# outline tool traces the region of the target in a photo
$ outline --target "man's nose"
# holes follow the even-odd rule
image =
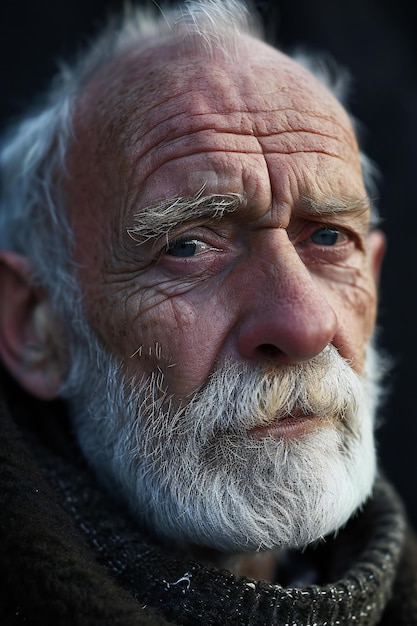
[[[253,259],[240,295],[244,313],[238,326],[237,348],[243,358],[262,363],[269,362],[282,365],[308,360],[320,353],[332,340],[337,330],[337,318],[334,310],[320,291],[319,285],[301,259],[293,246],[288,242],[278,253]]]

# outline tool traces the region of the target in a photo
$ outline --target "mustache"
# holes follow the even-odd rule
[[[366,398],[367,381],[351,369],[348,362],[340,356],[336,348],[330,344],[318,355],[309,361],[277,368],[272,366],[255,368],[247,364],[227,362],[213,372],[203,387],[195,393],[188,403],[170,413],[165,402],[161,403],[160,388],[158,384],[159,406],[166,407],[159,419],[154,415],[145,421],[156,436],[164,429],[166,437],[172,440],[191,436],[202,444],[220,433],[240,436],[256,426],[268,425],[283,417],[293,415],[309,415],[334,424],[342,424],[350,430],[354,425],[359,404]],[[151,403],[155,409],[158,403]]]

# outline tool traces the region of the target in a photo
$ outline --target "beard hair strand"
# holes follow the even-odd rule
[[[373,425],[377,396],[377,387],[355,373],[332,345],[311,361],[283,368],[259,368],[227,363],[214,372],[202,389],[184,404],[176,407],[164,386],[160,369],[138,383],[125,380],[120,365],[94,342],[94,350],[101,351],[94,361],[101,366],[84,374],[90,383],[82,390],[66,389],[80,446],[96,473],[114,495],[120,494],[137,516],[158,535],[229,551],[285,547],[300,548],[339,528],[370,494],[375,476],[375,454],[373,438]],[[296,412],[317,416],[317,427],[311,432],[296,438],[256,439],[248,435],[248,430]],[[366,361],[374,379],[378,361],[376,351],[369,346],[370,358]]]

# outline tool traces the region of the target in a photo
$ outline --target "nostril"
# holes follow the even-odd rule
[[[269,343],[265,343],[258,346],[258,351],[260,351],[264,357],[271,358],[276,358],[281,352],[281,351],[278,347],[274,345]]]

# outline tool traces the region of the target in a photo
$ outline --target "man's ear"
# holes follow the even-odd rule
[[[370,255],[371,272],[374,278],[376,284],[378,285],[383,258],[385,253],[386,245],[386,240],[385,236],[382,231],[378,230],[373,230],[369,235],[368,239],[368,243]]]
[[[54,315],[44,292],[30,280],[31,268],[29,261],[23,256],[10,251],[0,250],[0,357],[9,371],[22,387],[35,396],[48,400],[56,397],[66,371],[66,357],[62,339],[63,335],[61,326]]]

